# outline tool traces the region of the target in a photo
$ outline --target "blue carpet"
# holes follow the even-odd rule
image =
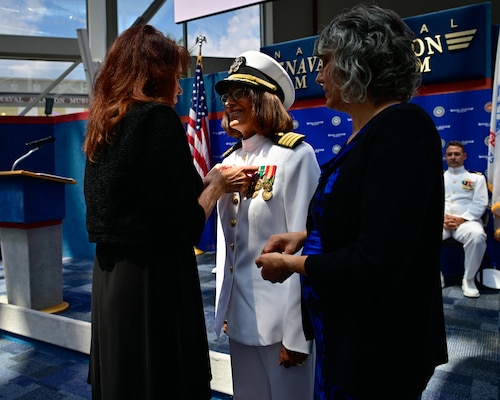
[[[88,367],[88,355],[38,341],[0,332],[0,400],[57,400],[61,399],[84,400],[91,399],[91,393],[90,386],[86,382]],[[225,400],[232,399],[232,396],[214,391],[212,400]]]
[[[70,399],[91,399],[90,386],[86,382],[88,370],[88,355],[35,340],[29,340],[10,334],[0,333],[0,399],[10,400],[39,399],[47,400]]]
[[[475,299],[464,298],[460,288],[460,276],[445,275],[446,286],[443,290],[443,298],[450,362],[437,368],[423,395],[421,400],[499,400],[500,382],[500,330],[500,291],[479,286],[482,297]],[[90,400],[90,386],[86,382],[88,363],[88,355],[0,331],[0,400]],[[65,260],[63,265],[64,299],[71,305],[63,314],[68,317],[90,321],[90,292],[91,262],[87,260]],[[206,253],[197,257],[200,276],[210,350],[228,353],[228,343],[225,335],[217,339],[213,332],[214,316],[215,276],[211,271],[215,263],[215,253]],[[232,396],[222,393],[213,392],[212,400],[231,400]],[[5,295],[5,287],[0,261],[0,295]],[[417,299],[400,299],[406,301],[414,301]],[[401,365],[394,368],[404,367],[404,360]]]

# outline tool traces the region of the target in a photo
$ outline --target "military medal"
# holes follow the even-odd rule
[[[252,177],[252,179],[246,193],[246,198],[255,198],[258,196],[258,192],[262,189],[264,190],[262,194],[263,199],[266,201],[272,198],[273,194],[272,191],[277,165],[271,165],[269,166],[259,166],[259,170]]]
[[[269,165],[271,166],[266,166],[265,176],[262,185],[264,190],[262,194],[263,200],[267,201],[271,199],[273,195],[272,192],[277,166],[275,165]]]
[[[263,180],[259,178],[257,182],[256,181],[255,190],[257,192],[261,190],[263,186],[262,181]]]
[[[273,195],[272,191],[264,191],[262,194],[263,199],[266,201],[267,201],[271,199]]]
[[[259,168],[258,172],[259,178],[257,182],[256,181],[255,190],[256,192],[260,191],[262,189],[263,183],[262,179],[264,175],[266,166],[259,166]]]
[[[467,180],[462,180],[461,185],[462,183],[462,189],[467,190],[473,190],[474,188],[474,184],[471,180],[465,179]]]
[[[259,174],[257,171],[252,177],[251,181],[246,193],[246,198],[248,198],[252,197],[255,192],[257,183],[260,178]]]
[[[265,169],[265,166],[260,166],[258,171],[252,176],[251,182],[248,189],[246,194],[246,198],[256,198],[258,194],[258,193],[262,188],[262,177],[264,173]]]

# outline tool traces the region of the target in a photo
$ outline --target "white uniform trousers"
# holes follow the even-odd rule
[[[463,244],[464,254],[464,274],[463,278],[469,280],[474,279],[480,267],[487,246],[486,237],[482,223],[478,221],[466,221],[460,225],[455,231],[451,230],[443,229],[443,240],[452,237]]]
[[[250,346],[241,344],[229,339],[233,384],[233,400],[312,400],[314,389],[314,352],[310,355],[303,365],[287,368],[279,364],[279,356],[281,348],[281,343],[265,346]]]

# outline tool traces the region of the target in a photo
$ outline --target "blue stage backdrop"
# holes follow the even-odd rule
[[[483,3],[404,19],[419,37],[416,42],[422,64],[423,82],[420,95],[411,100],[423,107],[434,120],[444,146],[449,140],[459,140],[464,143],[468,155],[466,167],[486,173],[490,114],[491,108],[492,33],[499,31],[490,25],[491,13],[491,3]],[[313,146],[320,164],[328,161],[344,142],[351,130],[351,122],[348,115],[324,107],[323,90],[314,81],[321,62],[312,53],[316,36],[305,38],[264,47],[260,50],[273,57],[284,66],[291,77],[296,89],[296,101],[290,111],[295,122],[295,131],[305,134],[309,143]],[[213,163],[219,162],[224,151],[234,144],[235,140],[225,134],[220,123],[223,108],[214,89],[214,83],[227,76],[227,72],[205,75],[205,83],[210,119],[212,157]],[[215,227],[212,219],[207,226],[202,248],[211,250],[215,248]],[[176,108],[186,124],[190,98],[183,95]],[[193,77],[181,81],[184,94],[191,93]],[[496,242],[490,247],[498,247]]]
[[[486,174],[490,115],[491,111],[491,89],[480,89],[463,92],[455,92],[417,96],[411,101],[422,106],[433,119],[442,139],[443,147],[449,140],[459,140],[464,142],[468,157],[466,167]],[[320,165],[332,157],[346,140],[351,130],[351,121],[348,115],[325,107],[320,99],[320,104],[306,107],[292,107],[290,112],[294,120],[295,131],[305,134],[309,143],[314,147]],[[210,130],[210,135],[213,163],[221,161],[221,154],[234,144],[235,140],[227,135],[221,127],[221,111],[211,113]],[[210,220],[204,236],[205,243],[199,245],[206,249],[213,250],[215,245],[215,228]],[[188,80],[181,85],[188,87],[192,87],[192,82]],[[205,82],[207,92],[214,89]],[[416,157],[414,162],[425,162]],[[218,98],[213,92],[211,98]],[[183,120],[187,120],[185,114]]]

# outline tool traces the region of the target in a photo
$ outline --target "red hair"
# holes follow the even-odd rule
[[[114,135],[114,129],[124,116],[132,103],[139,102],[158,102],[174,107],[173,100],[176,94],[179,69],[186,71],[191,61],[189,53],[186,48],[179,46],[172,40],[151,25],[142,25],[129,28],[116,38],[109,50],[103,63],[96,74],[89,114],[86,137],[83,146],[83,151],[92,162],[100,149],[111,142]]]

